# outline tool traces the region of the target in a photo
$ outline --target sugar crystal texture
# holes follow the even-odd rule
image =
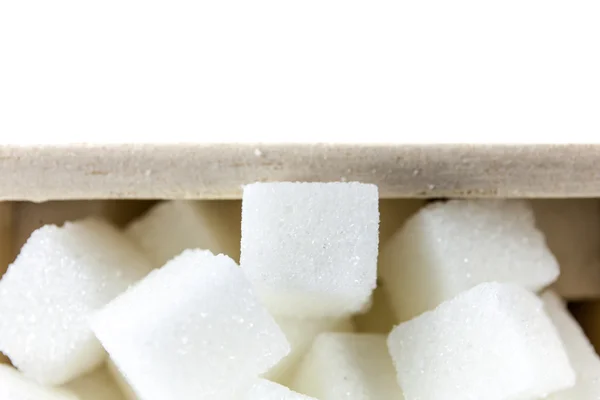
[[[94,331],[108,352],[112,360],[138,395],[144,400],[173,399],[226,399],[232,397],[237,387],[267,371],[289,352],[289,345],[275,321],[256,298],[250,284],[234,261],[228,257],[200,250],[187,250],[147,277],[101,310],[91,321]]]
[[[274,367],[263,376],[266,378],[284,384],[288,383],[296,368],[298,363],[310,348],[315,338],[320,334],[324,332],[352,332],[354,328],[350,318],[337,319],[333,318],[312,318],[314,319],[279,316],[275,318],[277,323],[283,332],[290,345],[290,353],[285,357]]]
[[[215,254],[222,253],[231,257],[235,260],[239,260],[240,244],[240,231],[241,205],[239,201],[193,201],[178,200],[159,203],[147,213],[131,223],[127,228],[128,235],[140,244],[154,262],[157,267],[164,265],[167,261],[179,254],[186,249],[202,249],[209,250]]]
[[[245,392],[236,398],[239,400],[317,400],[311,397],[295,392],[284,386],[265,379],[258,379],[251,384],[249,389],[243,391]]]
[[[396,367],[398,380],[407,400],[441,400],[453,399],[476,400],[520,400],[533,399],[573,386],[575,382],[575,375],[556,329],[544,311],[543,303],[535,294],[515,284],[483,283],[438,306],[435,310],[423,314],[394,328],[388,338],[388,346]]]
[[[399,320],[406,321],[471,288],[479,283],[493,281],[513,283],[535,291],[539,290],[551,283],[558,277],[559,269],[556,260],[545,244],[544,236],[535,226],[533,214],[528,202],[515,200],[452,200],[454,201],[432,203],[413,216],[387,243],[381,254],[380,269],[389,298]]]
[[[544,303],[546,312],[556,327],[561,338],[572,366],[576,373],[577,377],[577,381],[574,387],[553,394],[548,397],[549,400],[567,400],[571,399],[584,400],[596,400],[600,399],[600,359],[579,325],[566,308],[561,298],[555,293],[551,291],[546,291],[541,297]]]
[[[125,398],[122,392],[114,379],[109,373],[106,367],[102,366],[96,370],[65,385],[64,389],[69,390],[83,400],[124,400]]]
[[[47,387],[27,378],[20,372],[11,366],[5,365],[0,365],[0,399],[7,400],[87,400],[77,396],[66,390],[57,388]]]
[[[242,219],[241,267],[254,285],[260,298],[274,314],[303,317],[342,316],[358,312],[368,305],[371,294],[376,285],[376,268],[378,241],[378,191],[375,185],[356,183],[281,183],[257,183],[245,186],[243,194]]]
[[[305,357],[294,378],[291,387],[295,390],[322,400],[335,400],[345,398],[355,400],[385,400],[390,399],[403,400],[402,392],[396,381],[395,371],[386,344],[386,336],[377,334],[329,333],[325,333],[318,336],[309,352]]]
[[[536,223],[545,235],[549,247],[558,260],[561,272],[557,281],[553,286],[557,293],[568,299],[575,299],[596,298],[600,297],[600,202],[596,199],[554,199],[550,200],[535,200],[531,202],[536,219]]]
[[[16,259],[0,282],[0,350],[10,357],[14,365],[30,377],[47,384],[61,384],[95,369],[105,358],[105,353],[89,326],[89,316],[148,273],[151,269],[151,265],[134,244],[108,223],[95,219],[88,219],[74,223],[67,223],[62,227],[48,225],[34,231]]]

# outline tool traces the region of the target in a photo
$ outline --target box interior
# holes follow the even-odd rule
[[[89,216],[100,216],[106,218],[121,228],[135,218],[143,214],[160,200],[57,200],[37,203],[26,201],[0,201],[0,275],[4,273],[7,267],[15,258],[32,231],[46,224],[55,224],[60,225],[66,221],[79,219]],[[380,223],[380,244],[389,238],[407,217],[427,202],[442,200],[432,198],[428,199],[380,199],[380,209],[382,217]],[[374,318],[369,314],[356,318],[355,323],[359,331],[374,331],[387,332],[390,328],[390,322]],[[600,338],[600,328],[593,324],[589,325],[585,314],[589,312],[588,307],[581,307],[582,303],[572,302],[569,307],[584,329],[589,333],[592,338]],[[378,306],[377,298],[383,295],[381,291],[376,290],[374,294],[374,306]],[[0,362],[9,363],[8,359],[0,353]],[[600,351],[600,343],[594,343],[596,349]],[[378,315],[386,314],[386,310],[379,310]],[[215,200],[219,201],[240,201],[238,200]]]

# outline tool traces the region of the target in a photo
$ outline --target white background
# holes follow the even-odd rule
[[[85,142],[102,143],[141,142],[409,142],[579,142],[600,139],[600,3],[596,1],[328,1],[129,1],[69,2],[61,1],[5,1],[0,4],[0,142],[19,144]]]

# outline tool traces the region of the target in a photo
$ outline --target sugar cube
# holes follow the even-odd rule
[[[159,203],[146,214],[131,223],[127,228],[128,235],[140,244],[158,267],[163,265],[168,261],[186,249],[202,249],[209,250],[215,254],[224,253],[235,260],[239,260],[240,244],[241,203],[237,201],[191,201],[177,200]]]
[[[148,276],[102,309],[92,320],[92,327],[113,361],[137,394],[145,400],[185,399],[222,399],[232,397],[238,386],[268,370],[289,352],[289,345],[275,321],[255,297],[250,284],[234,261],[225,255],[214,256],[210,251],[187,250]]]
[[[89,217],[104,219],[120,227],[147,208],[149,202],[145,201],[103,200],[62,200],[58,201],[48,201],[40,203],[26,202],[15,203],[13,211],[14,225],[13,223],[14,245],[17,250],[25,243],[33,231],[45,225],[51,224],[60,225],[67,221],[73,221]]]
[[[554,324],[565,346],[568,355],[575,370],[580,370],[584,373],[590,373],[595,374],[600,373],[600,359],[582,329],[572,315],[568,311],[564,302],[556,293],[551,290],[547,290],[541,296],[546,312]]]
[[[402,392],[396,381],[394,368],[386,344],[386,336],[378,334],[325,333],[318,336],[309,352],[305,357],[294,378],[291,387],[295,390],[322,400],[335,400],[345,398],[356,400],[372,400],[403,399]]]
[[[596,298],[600,297],[600,202],[596,199],[557,199],[548,200],[535,200],[531,202],[538,227],[544,232],[549,247],[558,260],[561,272],[559,278],[553,286],[557,293],[568,299],[575,299]]]
[[[310,348],[314,340],[320,333],[327,332],[352,332],[354,328],[350,318],[337,319],[333,318],[296,318],[292,317],[278,316],[275,320],[283,332],[290,345],[290,353],[264,375],[268,379],[284,384],[288,383],[296,368],[298,363],[304,355]]]
[[[514,283],[536,292],[557,279],[559,269],[556,260],[545,244],[544,236],[535,226],[532,210],[527,202],[516,200],[453,200],[446,202],[431,203],[412,217],[388,242],[381,254],[380,266],[384,284],[399,321],[405,321],[434,308],[442,302],[480,283],[492,281]]]
[[[251,384],[249,389],[245,390],[237,399],[242,400],[317,400],[315,399],[293,391],[286,387],[271,381],[264,379],[258,379]]]
[[[113,361],[109,359],[107,362],[107,369],[109,373],[120,389],[123,394],[127,400],[139,400],[139,398],[118,368],[116,366]]]
[[[547,398],[550,400],[567,400],[571,399],[584,400],[595,400],[600,399],[600,359],[579,325],[571,315],[560,297],[555,293],[549,290],[544,293],[541,297],[544,303],[546,312],[556,327],[563,343],[572,366],[577,376],[577,382],[575,386],[552,395]]]
[[[0,350],[10,357],[14,365],[29,376],[44,384],[61,384],[93,370],[104,361],[105,353],[89,326],[88,319],[91,314],[114,298],[131,284],[145,276],[151,269],[150,263],[126,237],[108,223],[93,218],[73,223],[66,223],[62,228],[52,225],[44,226],[33,233],[0,282]]]
[[[360,311],[369,304],[371,294],[376,285],[376,273],[378,238],[378,191],[375,185],[356,183],[257,183],[245,186],[243,194],[242,213],[241,267],[254,285],[260,298],[273,314],[307,317],[336,316],[348,315]]]
[[[27,378],[21,373],[11,366],[0,364],[0,399],[7,400],[87,400],[84,398],[80,398],[68,391],[63,389],[48,387],[43,386],[36,382]]]
[[[83,400],[124,400],[125,398],[119,387],[113,378],[109,373],[105,365],[96,370],[66,384],[63,388],[78,396]]]
[[[545,313],[542,301],[533,293],[517,285],[493,282],[481,284],[443,303],[436,308],[396,327],[388,337],[388,346],[396,367],[398,380],[407,400],[444,400],[449,399],[480,400],[534,399],[573,386],[575,382],[575,375],[555,327]]]

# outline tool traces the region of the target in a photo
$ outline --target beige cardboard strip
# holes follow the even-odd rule
[[[168,198],[239,198],[244,184],[259,181],[357,181],[377,183],[382,197],[591,197],[600,195],[600,145],[407,145],[395,143],[386,144],[153,144],[0,146],[0,200],[25,200],[135,198],[139,199]]]

